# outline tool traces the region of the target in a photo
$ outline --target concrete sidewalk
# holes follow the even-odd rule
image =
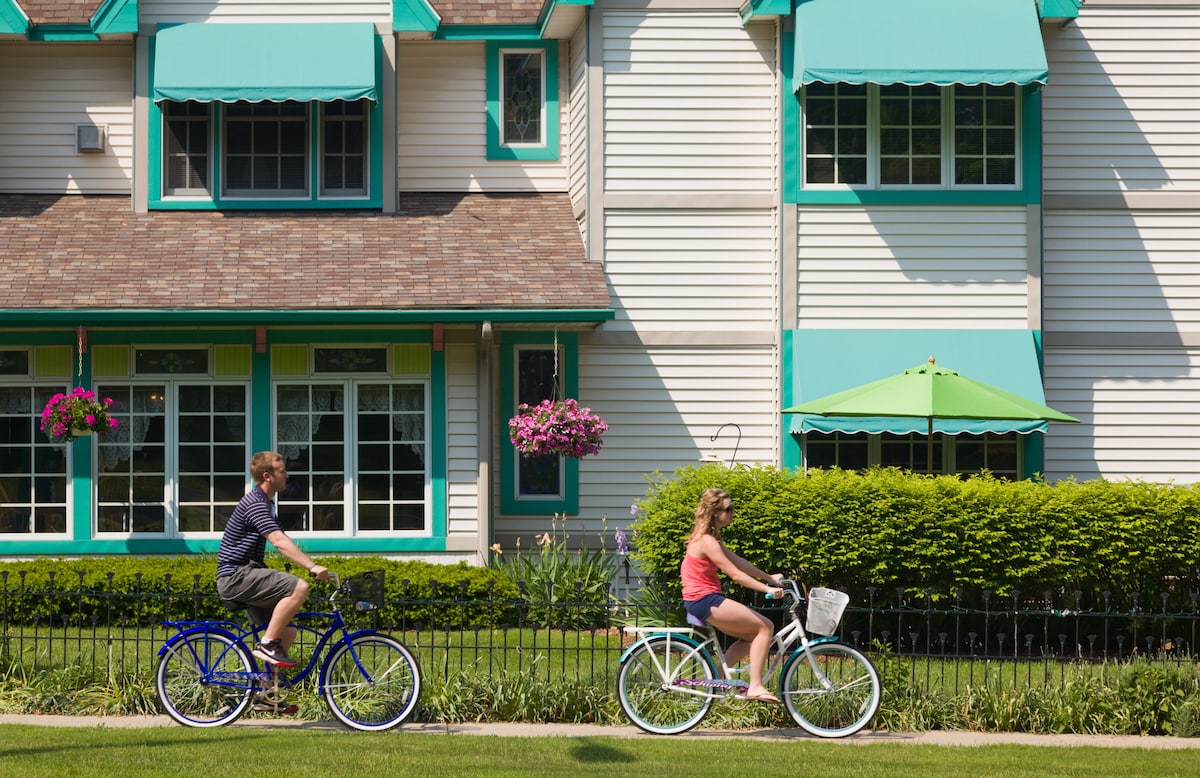
[[[866,731],[855,736],[830,742],[853,744],[891,743],[950,746],[980,746],[1002,744],[1018,744],[1038,746],[1081,746],[1156,749],[1200,749],[1200,738],[1154,737],[1104,735],[1041,735],[1018,733],[988,733],[963,731],[887,732]],[[594,724],[560,724],[491,722],[485,723],[445,724],[423,723],[405,724],[394,732],[470,736],[487,735],[501,737],[627,737],[646,738],[661,737],[647,734],[632,726],[609,726]],[[23,724],[66,727],[143,728],[167,728],[180,726],[164,715],[116,717],[0,714],[0,724]],[[744,738],[785,741],[820,741],[799,729],[776,729],[729,731],[699,729],[673,737],[699,739]],[[280,728],[345,731],[344,727],[333,721],[311,721],[286,718],[244,718],[229,726],[236,728]]]

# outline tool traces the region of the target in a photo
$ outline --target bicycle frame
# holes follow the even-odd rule
[[[290,673],[280,669],[273,670],[263,661],[264,669],[260,669],[260,661],[250,649],[267,625],[262,625],[248,629],[241,624],[231,621],[197,621],[187,620],[162,622],[163,628],[175,628],[177,633],[165,640],[156,655],[162,657],[177,638],[206,633],[218,633],[233,641],[222,653],[219,659],[237,646],[243,649],[250,658],[253,671],[248,674],[235,673],[233,678],[213,678],[209,682],[218,685],[240,688],[253,684],[256,688],[261,684],[278,682],[281,688],[290,688],[302,682],[314,671],[328,663],[333,653],[332,649],[340,644],[345,644],[357,667],[365,677],[369,676],[353,646],[353,638],[362,635],[380,634],[376,629],[362,629],[350,632],[336,603],[341,581],[334,572],[330,574],[334,577],[334,590],[328,600],[333,606],[333,611],[310,611],[297,613],[291,626],[302,632],[315,636],[315,643],[307,664],[298,672]],[[330,621],[323,631],[308,623],[324,619]],[[325,662],[318,662],[323,657]]]

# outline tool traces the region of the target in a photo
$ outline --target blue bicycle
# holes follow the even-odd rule
[[[414,712],[422,686],[417,661],[399,640],[371,629],[350,631],[342,617],[339,600],[351,601],[355,610],[372,610],[383,606],[383,571],[373,571],[348,577],[345,584],[331,571],[334,587],[328,612],[299,612],[293,625],[299,630],[297,646],[311,639],[316,643],[305,665],[293,675],[281,668],[261,667],[249,648],[258,642],[263,627],[248,628],[231,621],[164,621],[164,627],[178,631],[161,646],[155,677],[157,694],[167,714],[181,724],[193,727],[219,727],[235,721],[256,702],[279,703],[286,700],[287,689],[299,684],[319,669],[317,686],[333,716],[347,727],[364,731],[381,731],[400,725]],[[309,623],[327,623],[321,630]]]

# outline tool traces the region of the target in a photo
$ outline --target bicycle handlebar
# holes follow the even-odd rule
[[[796,580],[783,578],[779,582],[779,587],[782,588],[784,595],[790,595],[794,601],[799,601],[801,598]],[[774,598],[772,592],[767,592],[765,598],[769,600]]]

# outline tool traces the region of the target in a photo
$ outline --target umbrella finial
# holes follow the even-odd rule
[[[928,359],[928,363],[932,365],[933,364],[935,364],[935,359],[933,355],[931,355]]]

